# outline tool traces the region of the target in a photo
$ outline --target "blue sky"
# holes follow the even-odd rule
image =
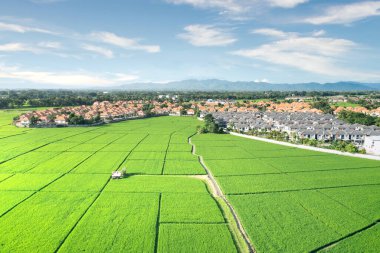
[[[380,1],[326,0],[1,0],[0,5],[0,87],[16,86],[21,84],[25,86],[38,84],[65,87],[115,86],[131,82],[163,82],[195,78],[200,79],[216,78],[234,81],[266,81],[275,83],[324,82],[345,81],[380,82]]]

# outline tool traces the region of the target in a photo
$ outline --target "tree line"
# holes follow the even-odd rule
[[[243,100],[266,99],[276,100],[294,96],[327,97],[325,96],[344,95],[349,96],[360,95],[377,96],[370,92],[335,92],[323,91],[319,92],[313,91],[308,92],[306,91],[268,91],[246,92],[228,92],[194,91],[179,92],[173,91],[127,91],[113,90],[109,91],[85,90],[4,90],[0,92],[0,109],[7,109],[27,107],[57,107],[68,106],[89,105],[96,101],[106,101],[114,102],[120,100],[171,100],[174,96],[178,96],[175,101],[181,103],[208,99],[221,100]],[[157,98],[160,94],[169,96],[169,99],[163,98]]]

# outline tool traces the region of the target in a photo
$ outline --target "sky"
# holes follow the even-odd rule
[[[131,83],[152,82],[162,83],[188,79],[220,79],[232,81],[248,81],[282,83],[356,81],[373,83],[380,82],[380,1],[328,0],[0,0],[0,88],[25,87],[38,85],[56,87],[107,87]]]

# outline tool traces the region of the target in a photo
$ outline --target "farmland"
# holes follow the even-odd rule
[[[380,161],[355,158],[293,148],[227,135],[210,135],[196,135],[191,140],[196,146],[197,154],[202,155],[207,166],[211,170],[219,184],[239,216],[257,252],[302,252],[311,251],[354,252],[376,252],[379,245],[380,195]]]
[[[200,122],[190,117],[161,117],[128,121],[95,127],[69,128],[22,129],[8,125],[15,112],[0,112],[0,252],[247,252],[228,207],[205,181],[206,172],[196,155],[201,155],[203,161],[220,186],[224,194],[236,213],[257,252],[303,252],[307,251],[356,252],[370,252],[379,247],[380,193],[380,161],[347,157],[293,148],[226,135],[205,134],[195,135],[196,127]],[[119,180],[110,180],[111,171],[127,168],[127,177]],[[188,137],[195,146],[195,156],[192,146],[188,142]]]
[[[222,250],[226,252],[235,252],[239,251],[234,233],[230,227],[219,204],[210,193],[206,183],[191,175],[205,175],[205,171],[192,151],[192,147],[188,142],[188,138],[195,133],[196,125],[200,123],[193,118],[165,117],[129,121],[97,127],[80,128],[30,129],[19,129],[9,125],[14,112],[0,113],[0,136],[1,140],[0,155],[0,252],[77,252],[81,251],[102,252],[165,252],[169,251],[192,252],[196,249],[216,252]],[[110,180],[111,171],[127,168],[128,177],[120,180]]]

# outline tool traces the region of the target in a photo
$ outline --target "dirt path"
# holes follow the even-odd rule
[[[223,193],[223,192],[214,177],[212,173],[207,167],[205,164],[202,156],[196,154],[196,149],[195,145],[191,142],[191,136],[188,140],[189,144],[192,145],[192,154],[198,157],[199,161],[205,170],[207,174],[208,175],[197,175],[192,177],[198,178],[206,182],[212,192],[213,196],[217,198],[219,198],[227,205],[229,210],[232,215],[237,227],[239,232],[241,236],[244,240],[249,252],[253,253],[256,252],[243,226],[236,212],[233,207],[227,199]]]

